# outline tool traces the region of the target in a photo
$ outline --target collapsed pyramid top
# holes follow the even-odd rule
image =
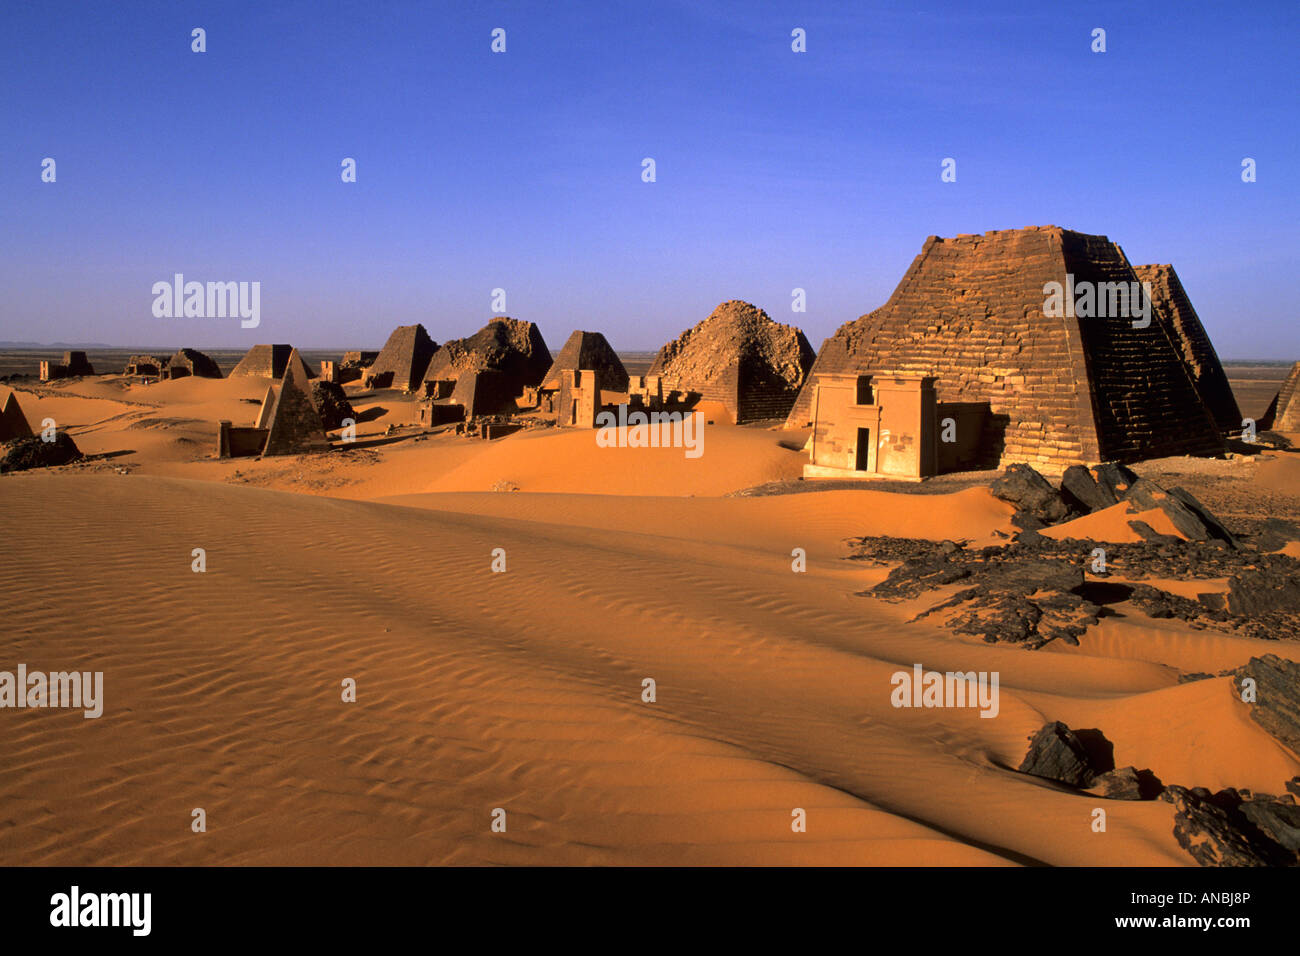
[[[423,380],[430,361],[437,347],[423,326],[418,324],[397,327],[390,335],[385,345],[367,372],[378,384],[390,379],[386,384],[378,387],[391,387],[409,391],[416,389]]]
[[[506,375],[514,387],[537,386],[551,364],[552,358],[538,327],[531,322],[505,317],[493,320],[472,336],[447,342],[435,352],[424,375],[425,381],[457,381],[462,374],[479,371],[499,371]]]
[[[628,375],[622,362],[601,333],[575,330],[570,336],[542,380],[542,387],[560,388],[561,372],[572,370],[595,370],[599,388],[614,391],[625,391],[628,386]]]
[[[735,421],[786,415],[815,358],[811,346],[799,328],[774,322],[764,311],[738,299],[721,303],[711,315],[660,349],[648,373],[662,376],[668,386],[700,393],[705,399],[720,401],[730,410]]]
[[[1175,346],[1174,321],[1164,322],[1157,302],[1147,323],[1122,310],[1059,310],[1047,308],[1049,283],[1072,290],[1096,290],[1095,303],[1114,284],[1141,291],[1140,279],[1120,248],[1106,238],[1047,226],[944,238],[930,236],[885,305],[845,325],[823,344],[812,373],[786,423],[789,428],[808,424],[816,376],[823,372],[906,372],[935,376],[941,418],[961,408],[986,410],[982,434],[966,437],[992,456],[988,468],[1020,461],[1049,467],[1107,460],[1129,461],[1166,455],[1215,453],[1223,450],[1223,437],[1186,364],[1185,352],[1197,353],[1206,383],[1218,378],[1212,349]]]

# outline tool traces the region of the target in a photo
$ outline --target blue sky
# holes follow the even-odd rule
[[[305,347],[378,347],[395,325],[422,321],[437,341],[470,333],[491,318],[491,290],[504,287],[508,314],[538,322],[554,350],[574,327],[603,330],[617,349],[654,349],[730,298],[746,299],[804,330],[815,347],[838,326],[884,303],[926,237],[1048,223],[1111,237],[1135,263],[1173,262],[1222,357],[1300,358],[1296,310],[1299,3],[1271,0],[1257,4],[590,2],[369,3],[5,2],[0,22],[0,339],[210,347],[282,341]],[[189,279],[261,281],[262,326],[247,331],[230,319],[155,319],[151,286],[179,271]],[[1242,157],[1258,161],[1258,182],[1240,181]],[[191,28],[207,30],[207,53],[191,53]],[[357,183],[340,181],[342,158],[357,159]],[[957,182],[940,182],[942,158],[957,159]],[[1106,29],[1107,53],[1090,52],[1092,28]],[[57,183],[41,183],[42,158],[57,160]],[[807,313],[791,313],[792,288],[806,289]],[[790,51],[793,28],[807,30],[807,53]],[[506,54],[490,52],[494,27],[506,29]],[[657,182],[641,182],[642,158],[655,158]]]

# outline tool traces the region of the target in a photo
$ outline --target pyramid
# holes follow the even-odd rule
[[[600,389],[621,392],[628,389],[628,375],[622,362],[601,333],[575,330],[570,336],[544,376],[541,384],[543,388],[560,389],[562,372],[569,370],[595,370]]]
[[[15,393],[11,390],[0,409],[0,442],[6,442],[16,439],[33,437],[33,433],[20,407]]]
[[[774,322],[763,310],[737,299],[721,303],[710,316],[660,349],[647,374],[662,376],[665,388],[698,393],[703,400],[721,402],[734,423],[772,418],[784,418],[789,412],[814,360],[814,352],[800,329]]]
[[[1106,238],[1046,226],[943,238],[930,236],[885,305],[841,327],[822,347],[808,381],[823,373],[909,373],[935,376],[940,420],[962,408],[986,411],[977,442],[994,467],[1020,462],[1057,469],[1072,464],[1222,452],[1222,433],[1188,369],[1188,350],[1202,367],[1202,389],[1212,395],[1216,387],[1208,340],[1183,349],[1175,325],[1205,335],[1197,323],[1191,330],[1189,304],[1175,308],[1170,296],[1163,311],[1157,301],[1148,326],[1136,329],[1130,317],[1048,317],[1046,283],[1100,283],[1141,281],[1119,247]],[[810,422],[813,387],[806,383],[785,424],[797,428]]]
[[[279,379],[284,376],[292,355],[307,378],[315,377],[294,348],[287,344],[264,344],[253,346],[230,373],[230,378],[247,376]]]
[[[424,375],[424,381],[457,381],[463,373],[474,371],[497,371],[505,376],[504,384],[518,396],[526,386],[537,386],[552,363],[552,357],[539,330],[534,323],[501,317],[490,322],[472,336],[449,341],[435,352]]]
[[[328,450],[330,446],[322,428],[320,416],[310,396],[310,386],[305,373],[306,369],[296,350],[293,350],[267,425],[269,429],[263,456],[299,454]]]
[[[1242,415],[1218,357],[1172,265],[1136,265],[1134,269],[1139,281],[1150,282],[1153,302],[1153,318],[1160,321],[1201,397],[1222,432],[1239,431],[1242,427]]]
[[[391,333],[384,347],[368,370],[367,374],[382,382],[381,375],[389,378],[388,384],[377,386],[397,388],[406,391],[417,390],[424,379],[425,372],[437,347],[421,324],[406,326],[399,326]]]
[[[1300,362],[1295,362],[1279,391],[1272,401],[1267,412],[1258,424],[1260,429],[1270,429],[1281,432],[1300,432]]]

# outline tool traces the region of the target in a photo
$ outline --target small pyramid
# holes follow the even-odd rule
[[[330,446],[323,430],[319,414],[310,396],[310,387],[303,364],[295,348],[290,358],[268,424],[269,432],[263,454],[269,456],[300,454],[328,450]]]
[[[542,388],[559,389],[564,370],[594,370],[600,388],[615,391],[626,391],[628,387],[628,375],[620,359],[601,333],[576,330],[570,336],[542,380]]]
[[[1262,428],[1283,432],[1300,432],[1300,362],[1296,362],[1292,367],[1284,383],[1270,405],[1269,409],[1258,425]]]
[[[15,393],[11,390],[0,410],[0,441],[8,441],[16,439],[32,437],[33,433],[18,403]]]
[[[383,349],[369,369],[369,374],[378,380],[387,382],[387,387],[410,391],[418,389],[437,346],[420,323],[409,326],[400,326],[391,333]]]
[[[260,428],[267,428],[273,415],[277,393],[274,386],[268,386],[266,393],[264,397],[255,423],[255,427]]]

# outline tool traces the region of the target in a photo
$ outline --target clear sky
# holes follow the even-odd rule
[[[1173,262],[1222,357],[1300,358],[1297,314],[1300,3],[856,2],[358,2],[3,2],[0,15],[0,339],[234,348],[271,340],[315,348],[378,347],[395,325],[423,322],[437,341],[470,333],[491,318],[491,290],[505,288],[508,315],[537,321],[554,351],[573,328],[599,329],[620,350],[654,349],[732,297],[747,300],[804,329],[815,348],[840,325],[884,303],[926,237],[1048,223],[1111,237],[1135,263]],[[154,318],[152,285],[179,272],[194,281],[260,281],[262,326],[245,331],[236,320]],[[806,289],[807,313],[791,313],[791,289]],[[357,183],[341,182],[342,158],[356,158]],[[1257,183],[1241,182],[1242,158],[1257,160]],[[207,52],[191,53],[192,28],[206,29]],[[943,158],[956,159],[957,182],[940,182]],[[56,159],[57,182],[41,182],[43,158]],[[1106,29],[1106,53],[1090,51],[1095,27]],[[791,51],[794,28],[806,30],[807,53]],[[489,49],[496,27],[506,29],[506,53]],[[657,182],[642,182],[644,157],[655,159]]]

